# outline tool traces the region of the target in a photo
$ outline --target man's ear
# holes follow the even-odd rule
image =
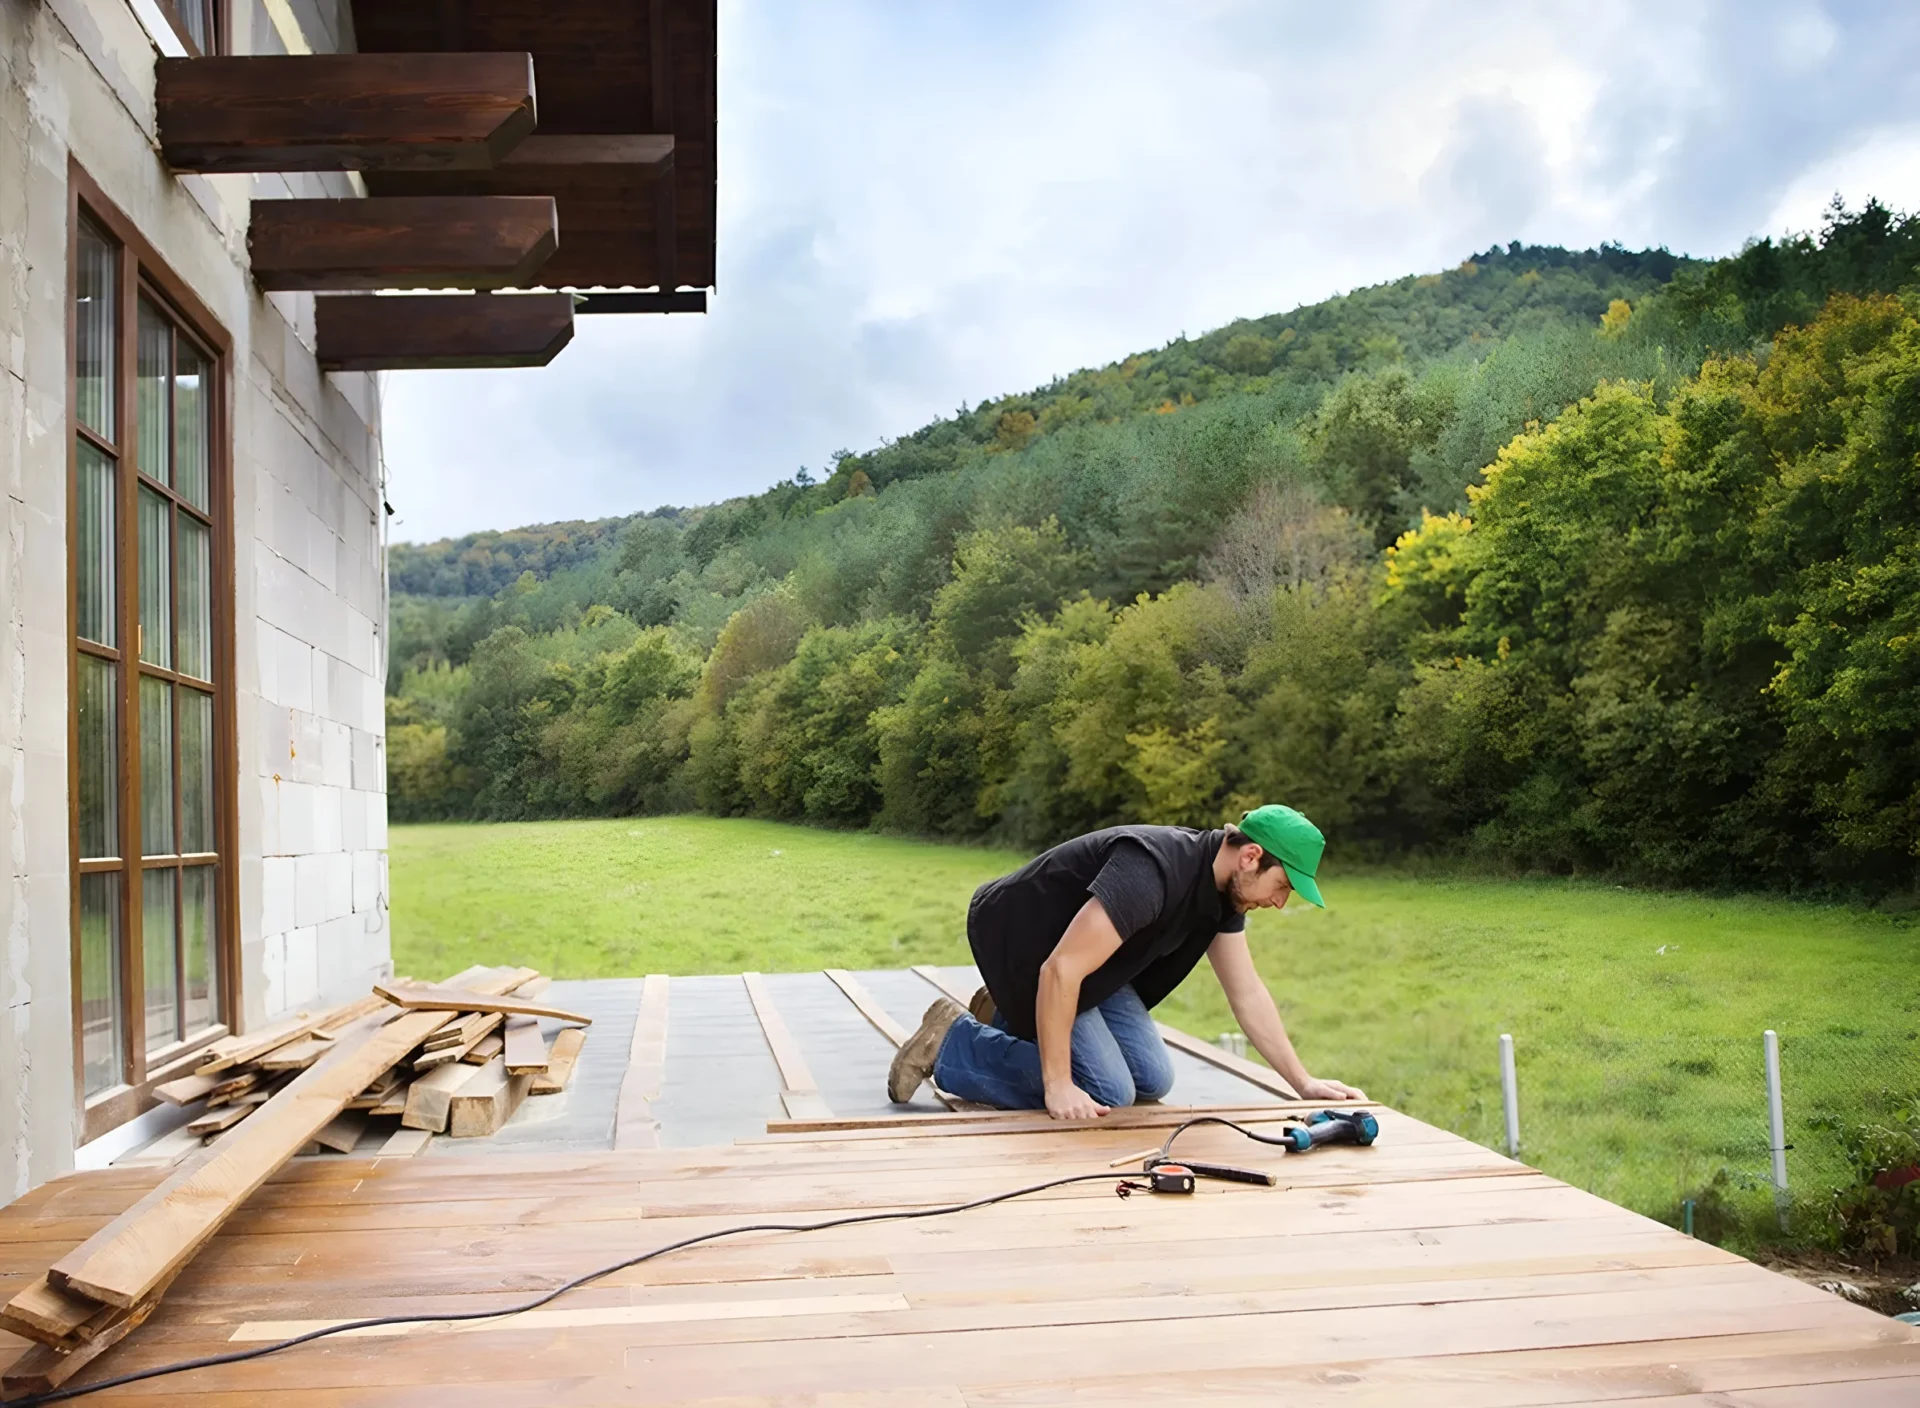
[[[1239,855],[1239,868],[1244,871],[1257,871],[1265,853],[1263,848],[1256,843],[1248,843],[1241,848]]]

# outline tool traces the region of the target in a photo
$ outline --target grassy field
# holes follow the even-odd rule
[[[1516,1036],[1524,1159],[1647,1215],[1676,1222],[1682,1198],[1698,1199],[1701,1230],[1746,1245],[1772,1226],[1760,1032],[1780,1031],[1799,1231],[1807,1228],[1820,1192],[1840,1177],[1831,1134],[1816,1124],[1824,1113],[1855,1119],[1920,1095],[1920,924],[1835,905],[1650,893],[1583,881],[1486,879],[1326,867],[1329,910],[1257,914],[1250,928],[1256,956],[1312,1070],[1363,1085],[1371,1096],[1490,1145],[1502,1144],[1497,1035]],[[395,963],[400,971],[434,977],[476,961],[525,963],[567,977],[967,962],[963,914],[973,887],[1024,859],[1011,853],[735,820],[685,817],[511,825],[394,827],[391,848]],[[1159,1015],[1207,1038],[1234,1026],[1204,964]]]

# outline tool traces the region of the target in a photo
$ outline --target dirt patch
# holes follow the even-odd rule
[[[1906,1259],[1873,1263],[1851,1261],[1837,1254],[1810,1252],[1789,1254],[1762,1254],[1755,1259],[1770,1269],[1837,1294],[1888,1316],[1920,1311],[1920,1261]]]

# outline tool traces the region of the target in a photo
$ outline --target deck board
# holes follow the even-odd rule
[[[302,1160],[281,1169],[182,1275],[172,1298],[97,1371],[119,1373],[249,1343],[285,1322],[497,1307],[617,1255],[744,1219],[822,1217],[877,1206],[923,1207],[1065,1172],[1100,1172],[1100,1181],[946,1218],[754,1237],[675,1253],[559,1299],[534,1320],[319,1342],[268,1358],[105,1392],[98,1402],[229,1404],[270,1395],[284,1408],[473,1402],[728,1405],[1159,1405],[1200,1396],[1210,1403],[1541,1405],[1627,1402],[1685,1407],[1907,1403],[1920,1379],[1920,1332],[1760,1268],[1406,1116],[1383,1109],[1380,1144],[1285,1157],[1216,1128],[1193,1131],[1188,1153],[1274,1168],[1278,1188],[1209,1185],[1193,1198],[1115,1197],[1106,1160],[1153,1139],[1139,1127],[1061,1127],[995,1135],[953,1125],[630,1152],[545,1153],[532,1144],[488,1154],[441,1148],[428,1158]],[[0,1276],[9,1286],[138,1197],[163,1171],[119,1168],[60,1180],[0,1212]],[[1162,1133],[1182,1114],[1139,1112]]]

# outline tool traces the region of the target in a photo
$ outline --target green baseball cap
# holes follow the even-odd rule
[[[1238,824],[1241,831],[1281,863],[1294,890],[1310,904],[1325,909],[1325,904],[1315,877],[1325,846],[1325,838],[1319,829],[1299,811],[1280,804],[1268,804],[1247,812]]]

